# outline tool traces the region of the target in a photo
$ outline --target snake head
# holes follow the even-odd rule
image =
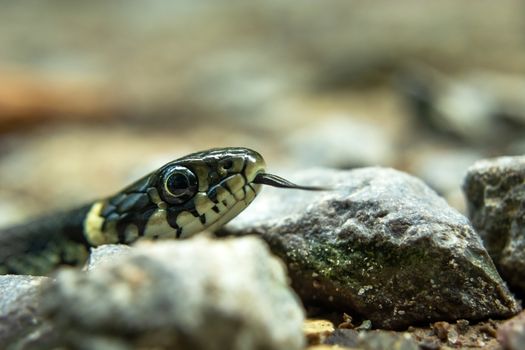
[[[323,190],[323,188],[302,186],[296,185],[275,175],[265,173],[265,162],[260,154],[248,148],[216,148],[210,150],[194,153],[166,164],[153,173],[149,174],[111,197],[94,203],[85,220],[84,229],[86,238],[94,246],[110,243],[131,243],[143,237],[154,239],[187,237],[206,229],[213,230],[220,227],[235,217],[251,203],[263,185],[306,190]]]
[[[187,237],[206,229],[212,230],[225,224],[250,204],[260,190],[261,184],[253,182],[259,174],[264,173],[265,163],[260,154],[247,148],[218,148],[191,154],[168,163],[129,186],[110,198],[95,203],[87,216],[84,225],[86,237],[94,246],[107,243],[130,243],[142,237],[153,239]]]
[[[232,219],[251,203],[262,186],[253,182],[259,174],[264,172],[265,164],[264,160],[260,154],[250,149],[244,148],[219,148],[200,152],[194,153],[167,164],[158,170],[157,175],[158,180],[156,187],[163,202],[167,203],[168,222],[179,231],[179,237],[186,237],[205,229],[213,230],[223,225]]]

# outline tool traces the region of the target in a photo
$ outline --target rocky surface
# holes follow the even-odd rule
[[[464,182],[463,188],[468,202],[468,211],[473,225],[481,236],[489,252],[502,275],[510,285],[520,291],[525,293],[525,161],[525,157],[503,157],[499,158],[479,161],[470,168]]]
[[[501,331],[506,327],[506,323],[490,320],[471,325],[467,320],[459,320],[454,323],[440,321],[425,327],[410,327],[405,331],[398,332],[394,331],[378,330],[365,331],[352,325],[350,316],[344,315],[347,320],[335,327],[331,320],[338,321],[334,318],[310,320],[306,327],[309,345],[308,350],[330,350],[357,349],[368,350],[391,349],[412,349],[431,350],[460,348],[492,350],[506,349],[507,344],[506,339],[500,336]],[[518,346],[510,349],[522,349]],[[520,339],[515,337],[514,341]]]
[[[178,348],[183,349],[302,349],[304,341],[302,330],[303,312],[296,296],[288,286],[284,268],[280,261],[270,255],[264,243],[258,238],[235,239],[218,242],[205,237],[185,241],[144,244],[131,253],[125,251],[123,256],[102,262],[87,273],[73,270],[64,270],[57,275],[56,282],[46,290],[42,304],[44,313],[51,321],[59,338],[57,343],[75,348],[92,349]]]
[[[338,171],[320,170],[307,172],[291,178],[298,183],[332,186],[335,190],[322,192],[287,191],[268,189],[243,213],[223,230],[220,234],[260,234],[269,244],[273,252],[287,263],[294,287],[306,303],[317,303],[335,308],[340,311],[354,311],[372,321],[373,327],[396,329],[431,320],[481,319],[489,317],[507,317],[519,311],[519,306],[502,281],[481,242],[466,218],[450,207],[420,180],[398,171],[381,168],[365,168],[352,171]]]
[[[31,343],[31,337],[39,337],[43,338],[41,324],[42,326],[42,319],[36,311],[40,305],[38,295],[43,282],[50,279],[46,277],[4,275],[0,277],[0,348],[5,349],[8,344],[17,342],[19,345]]]
[[[413,340],[409,333],[379,331],[361,332],[349,329],[339,329],[326,340],[326,344],[337,345],[342,345],[349,348],[355,348],[369,350],[380,350],[384,349],[401,350],[415,350],[419,349],[417,342]]]

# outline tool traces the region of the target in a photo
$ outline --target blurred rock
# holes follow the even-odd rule
[[[497,332],[497,336],[498,340],[504,349],[509,350],[520,350],[524,348],[525,344],[525,312],[521,312],[521,313],[499,326]]]
[[[273,252],[286,262],[296,290],[307,303],[318,303],[341,310],[354,310],[372,322],[373,327],[396,329],[403,328],[415,323],[447,319],[478,319],[510,316],[519,311],[519,307],[498,274],[478,235],[474,232],[467,219],[450,207],[430,189],[417,179],[395,170],[380,168],[365,168],[352,171],[335,171],[323,170],[304,172],[290,178],[298,183],[334,187],[334,191],[319,192],[293,191],[266,188],[256,201],[224,229],[220,234],[259,234],[268,242]]]
[[[67,76],[62,76],[56,72],[53,77],[47,76],[36,70],[15,72],[11,70],[6,71],[4,66],[0,66],[0,133],[16,127],[27,127],[32,123],[42,123],[52,120],[60,119],[72,121],[77,120],[106,120],[111,119],[122,113],[122,107],[114,95],[108,93],[101,85],[90,76],[78,76],[80,72]]]
[[[114,260],[128,255],[132,252],[132,248],[130,246],[121,244],[106,244],[101,246],[91,249],[90,255],[85,268],[88,270],[92,270],[97,268],[100,265],[110,262]]]
[[[0,278],[0,348],[6,349],[9,344],[17,344],[16,349],[25,349],[27,345],[31,343],[32,338],[38,338],[42,339],[45,337],[47,328],[43,324],[43,320],[36,312],[40,303],[38,296],[43,282],[50,280],[46,277],[39,277],[16,275],[2,275]]]
[[[413,66],[401,77],[399,86],[420,126],[422,125],[435,134],[447,135],[464,142],[484,148],[496,146],[505,147],[514,140],[519,139],[525,129],[525,77],[521,81],[513,76],[506,77],[485,72],[473,72],[454,77],[447,76],[429,67],[419,66]]]
[[[66,269],[57,275],[57,281],[45,292],[43,305],[45,313],[55,325],[59,338],[59,344],[75,348],[88,349],[134,349],[139,348],[176,349],[302,349],[304,341],[302,330],[303,312],[298,300],[287,284],[285,272],[282,263],[271,256],[263,242],[256,238],[236,239],[216,241],[203,237],[184,241],[143,244],[131,253],[101,264],[86,273]]]
[[[525,46],[522,39],[521,2],[514,0],[481,3],[475,8],[464,3],[451,0],[444,0],[421,7],[417,0],[409,0],[400,4],[382,0],[375,4],[329,0],[321,3],[311,2],[300,8],[286,2],[260,0],[253,3],[218,1],[203,2],[155,0],[148,12],[143,11],[141,1],[119,1],[111,6],[90,2],[77,7],[58,1],[46,5],[13,3],[3,7],[0,16],[3,29],[0,33],[0,62],[6,64],[24,64],[31,71],[37,69],[103,77],[102,91],[109,92],[104,97],[117,97],[125,102],[126,110],[147,122],[161,118],[179,123],[181,117],[191,114],[191,121],[206,121],[217,117],[214,112],[240,119],[242,113],[248,125],[253,117],[248,111],[256,114],[287,93],[300,94],[317,89],[323,91],[379,79],[409,60],[431,61],[440,66],[456,68],[489,65],[504,69],[524,69]],[[65,94],[71,101],[62,101],[66,106],[76,100],[74,95]],[[300,84],[294,83],[296,70],[300,72]],[[52,98],[54,108],[60,108],[59,100]],[[70,31],[71,23],[76,23],[75,31]]]
[[[464,214],[467,211],[465,201],[461,187],[463,180],[468,168],[476,161],[482,158],[481,154],[473,150],[465,149],[437,149],[435,147],[429,150],[423,150],[420,148],[409,153],[406,158],[410,158],[410,172],[423,180],[433,189],[446,199],[449,204]]]
[[[305,167],[331,167],[345,169],[370,165],[384,165],[393,164],[394,148],[392,139],[386,130],[371,122],[360,121],[350,116],[326,118],[322,121],[304,127],[293,132],[286,140],[292,160]]]
[[[500,270],[502,275],[511,286],[524,292],[525,288],[525,156],[503,157],[479,161],[470,168],[465,178],[463,187],[468,203],[468,212],[473,225],[483,239],[489,253]]]

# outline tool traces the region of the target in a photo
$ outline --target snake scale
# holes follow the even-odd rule
[[[168,163],[125,188],[114,195],[71,210],[46,216],[12,227],[0,229],[0,274],[19,274],[46,275],[60,265],[79,265],[85,262],[91,248],[106,244],[130,244],[141,239],[167,239],[186,238],[205,229],[214,230],[231,220],[250,204],[259,192],[263,184],[279,187],[315,190],[319,188],[296,185],[275,175],[265,173],[265,163],[263,157],[255,151],[245,148],[232,147],[228,148],[217,148],[191,154]]]

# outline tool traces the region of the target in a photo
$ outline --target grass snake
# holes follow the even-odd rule
[[[205,229],[213,230],[227,223],[249,205],[259,192],[263,184],[279,187],[315,190],[320,188],[299,186],[277,176],[265,172],[265,162],[260,154],[247,148],[217,148],[191,154],[168,163],[130,185],[114,195],[93,202],[75,209],[38,218],[17,226],[0,229],[0,274],[19,274],[46,275],[60,265],[78,265],[85,262],[91,248],[106,244],[130,244],[141,239],[167,239],[186,238]]]

